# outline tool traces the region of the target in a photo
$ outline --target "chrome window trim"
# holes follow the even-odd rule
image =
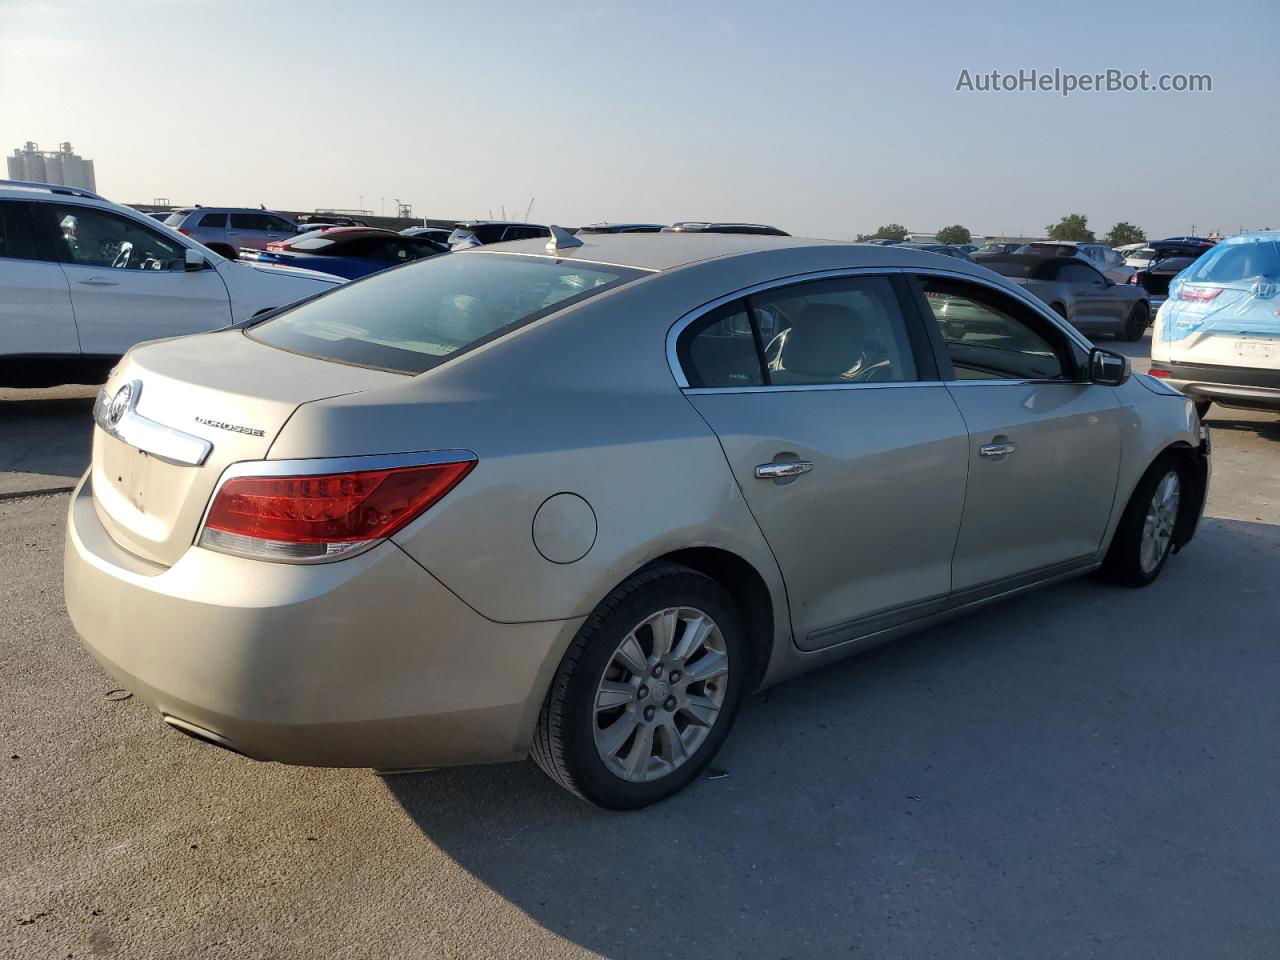
[[[142,381],[134,380],[119,389],[129,386],[130,392],[127,408],[115,423],[110,422],[111,401],[107,398],[105,385],[99,389],[93,408],[93,418],[97,426],[110,436],[161,460],[175,465],[200,467],[204,463],[213,449],[213,444],[204,438],[192,435],[152,420],[138,413],[136,409],[142,389]]]
[[[858,267],[854,268],[839,268],[793,275],[755,284],[724,295],[695,308],[678,319],[669,327],[666,338],[666,356],[669,368],[679,388],[687,392],[735,392],[750,390],[754,392],[784,390],[790,391],[823,388],[847,389],[856,387],[901,385],[934,382],[913,380],[894,383],[789,385],[780,386],[764,385],[756,387],[692,388],[679,363],[677,351],[677,342],[680,335],[688,326],[706,314],[725,304],[762,291],[813,281],[851,276],[880,275],[901,275],[905,270],[900,267]]]
[[[219,478],[208,499],[193,539],[194,546],[247,559],[269,562],[302,565],[337,562],[359,555],[386,541],[386,537],[371,540],[340,554],[330,556],[303,558],[246,557],[243,553],[202,542],[208,516],[216,499],[227,482],[238,477],[286,477],[434,465],[447,463],[478,462],[477,453],[466,449],[444,450],[318,458],[246,461],[238,461],[228,465]]]
[[[737,387],[724,387],[686,388],[682,391],[688,396],[725,394],[803,392],[904,388],[941,388],[947,385],[942,381],[931,381],[911,380],[862,383],[785,384],[781,385],[761,385]]]

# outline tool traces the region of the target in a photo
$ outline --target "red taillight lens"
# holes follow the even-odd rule
[[[1178,293],[1178,299],[1186,301],[1205,302],[1213,300],[1222,292],[1222,288],[1203,288],[1191,287],[1183,284]]]
[[[235,477],[226,481],[219,490],[205,522],[201,544],[248,556],[295,561],[334,559],[395,533],[447,494],[476,465],[474,460],[321,475]]]
[[[183,235],[190,236],[191,234],[190,230],[185,228],[178,228],[176,231]]]
[[[1153,367],[1148,370],[1148,374],[1153,377],[1162,378],[1168,378],[1170,375],[1169,371]]]

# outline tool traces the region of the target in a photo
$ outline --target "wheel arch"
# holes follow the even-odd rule
[[[1131,486],[1126,490],[1122,504],[1116,518],[1118,523],[1119,517],[1128,506],[1142,478],[1158,463],[1166,459],[1176,462],[1183,466],[1189,489],[1181,502],[1173,539],[1173,549],[1177,551],[1187,544],[1195,533],[1203,508],[1208,486],[1208,461],[1194,445],[1182,439],[1167,443],[1154,453],[1135,477]],[[1115,531],[1114,526],[1108,538],[1108,551]]]
[[[766,673],[773,653],[776,625],[774,604],[766,580],[750,562],[737,554],[719,547],[702,546],[678,549],[656,557],[644,566],[641,570],[663,563],[676,563],[690,568],[716,581],[727,591],[741,614],[747,633],[752,660],[748,689],[757,689]]]

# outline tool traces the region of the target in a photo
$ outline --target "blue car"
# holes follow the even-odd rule
[[[1223,241],[1182,269],[1170,283],[1168,297],[1154,323],[1150,373],[1192,397],[1202,418],[1213,403],[1235,408],[1280,411],[1280,276],[1280,230],[1237,235]]]
[[[405,236],[392,231],[365,227],[338,227],[306,233],[283,241],[269,244],[263,251],[241,250],[241,259],[267,265],[284,265],[318,271],[351,279],[355,279],[394,266],[447,252],[447,246],[425,237]]]

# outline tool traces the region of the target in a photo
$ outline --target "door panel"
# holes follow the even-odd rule
[[[734,475],[778,561],[786,583],[797,646],[812,650],[847,638],[847,634],[826,629],[903,605],[943,596],[951,589],[950,566],[965,497],[967,433],[952,397],[938,382],[842,388],[689,395],[689,399],[718,434]],[[786,459],[812,462],[811,472],[779,480],[756,478],[756,466]]]
[[[80,352],[74,313],[66,279],[58,263],[0,258],[0,355],[45,354],[79,356]]]
[[[210,269],[190,272],[112,269],[63,264],[74,305],[83,353],[87,355],[121,355],[138,342],[154,339],[215,330],[231,323],[230,304],[226,288],[216,271]]]

